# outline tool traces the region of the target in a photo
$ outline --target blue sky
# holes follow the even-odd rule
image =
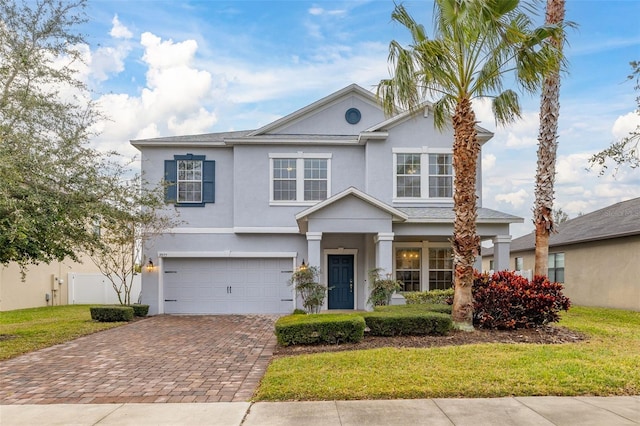
[[[94,92],[94,98],[110,120],[99,124],[95,145],[118,150],[127,156],[137,153],[128,143],[130,139],[258,128],[354,82],[371,90],[382,78],[388,77],[387,58],[389,41],[393,39],[406,43],[409,35],[398,25],[390,22],[393,1],[223,1],[89,0],[89,22],[81,29],[87,36],[85,78]],[[615,177],[610,174],[600,177],[596,171],[586,171],[588,157],[640,125],[632,83],[626,80],[632,60],[640,60],[640,0],[566,0],[567,18],[579,26],[569,33],[566,51],[570,69],[562,80],[556,205],[573,217],[620,201],[640,196],[640,170],[621,169]],[[512,227],[514,238],[532,230],[531,213],[533,202],[539,98],[523,96],[524,119],[505,128],[495,126],[487,104],[477,103],[475,109],[482,126],[496,133],[483,149],[483,206],[523,216],[526,223]],[[432,2],[410,1],[404,3],[413,16],[426,26],[430,35]]]

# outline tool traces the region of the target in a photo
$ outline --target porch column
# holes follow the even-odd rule
[[[510,256],[510,248],[511,236],[509,235],[495,236],[493,240],[494,248],[494,270],[496,271],[509,270]]]
[[[383,276],[388,273],[389,275],[393,270],[393,254],[392,245],[394,237],[394,233],[384,233],[380,232],[373,238],[376,246],[376,268],[381,268],[381,272]]]
[[[321,269],[321,248],[322,232],[307,232],[306,235],[308,244],[308,248],[307,255],[308,255],[307,264],[310,266],[315,266]]]

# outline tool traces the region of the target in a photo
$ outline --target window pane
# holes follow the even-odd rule
[[[555,268],[555,256],[554,254],[550,254],[548,257],[548,269]]]
[[[412,197],[419,198],[421,194],[420,187],[420,176],[397,176],[397,197]]]
[[[452,287],[453,281],[453,265],[452,248],[431,248],[429,251],[429,290],[438,289],[446,289]]]
[[[453,177],[452,156],[449,154],[429,154],[429,197],[442,198],[451,198],[453,195]]]
[[[317,201],[327,199],[327,190],[328,186],[327,177],[327,167],[328,163],[326,159],[304,159],[304,201]]]
[[[406,249],[396,249],[396,279],[402,282],[402,291],[421,291],[420,281],[421,283],[421,249],[417,248],[410,248]]]
[[[322,180],[305,180],[304,185],[304,200],[310,201],[323,200],[327,198],[327,182]]]
[[[296,199],[296,180],[274,180],[274,190],[273,199],[277,201],[290,201]]]
[[[555,267],[558,268],[564,268],[564,253],[556,253],[555,256]]]
[[[397,175],[420,175],[420,154],[397,154]]]

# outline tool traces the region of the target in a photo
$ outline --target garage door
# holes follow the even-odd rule
[[[292,272],[292,259],[260,258],[220,258],[176,259],[166,258],[164,262],[163,272],[165,313],[184,314],[240,314],[287,313],[293,311],[293,296],[292,287],[287,284]]]

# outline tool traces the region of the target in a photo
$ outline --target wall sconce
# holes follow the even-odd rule
[[[306,266],[305,262],[303,258],[302,263],[300,266],[300,270],[306,270],[307,268],[307,264]]]
[[[154,266],[153,262],[151,258],[149,258],[148,262],[146,267],[148,272],[152,272],[154,268]]]

